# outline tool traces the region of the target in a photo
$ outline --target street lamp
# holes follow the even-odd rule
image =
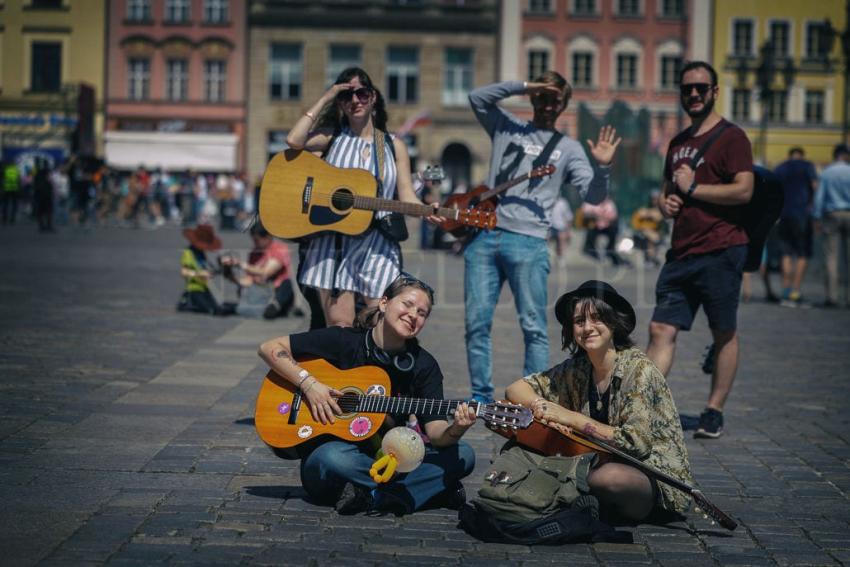
[[[847,25],[843,31],[834,28],[829,18],[826,18],[821,26],[822,32],[818,46],[818,56],[824,59],[828,66],[828,59],[836,40],[840,38],[843,69],[844,90],[842,116],[842,142],[846,143],[848,139],[848,131],[850,131],[850,124],[848,124],[848,102],[850,102],[850,93],[848,93],[848,84],[850,84],[850,0],[845,3]]]
[[[774,81],[777,74],[781,74],[783,81],[782,90],[786,96],[794,82],[797,71],[791,58],[785,58],[781,67],[777,59],[774,42],[771,37],[760,47],[758,64],[755,68],[755,81],[758,88],[761,111],[759,134],[759,151],[762,164],[767,164],[767,133],[771,110],[774,108],[774,101],[780,91],[774,88]],[[739,84],[746,84],[746,78],[749,72],[749,68],[745,60],[741,58],[735,69]]]

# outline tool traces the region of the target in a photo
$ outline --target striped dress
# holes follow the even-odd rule
[[[301,284],[321,289],[351,291],[370,298],[381,297],[385,289],[400,273],[401,252],[398,243],[389,240],[373,227],[360,235],[350,236],[333,233],[320,234],[312,238],[306,245],[306,249],[299,271],[298,280]],[[375,163],[372,153],[373,142],[354,135],[349,128],[345,128],[335,138],[325,158],[329,164],[344,168],[359,168],[375,173]],[[384,159],[383,192],[379,197],[392,199],[396,190],[397,169],[390,146],[392,139],[387,135]],[[389,213],[381,211],[376,213],[376,217],[382,217]]]

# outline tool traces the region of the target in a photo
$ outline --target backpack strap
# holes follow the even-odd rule
[[[706,152],[711,146],[720,136],[726,129],[733,125],[729,122],[724,120],[724,121],[703,144],[691,160],[691,168],[695,171],[700,160]]]

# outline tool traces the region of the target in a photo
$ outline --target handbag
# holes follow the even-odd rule
[[[388,239],[395,242],[404,242],[409,238],[409,234],[403,213],[391,212],[391,213],[373,221],[373,226]],[[375,128],[375,151],[377,175],[379,190],[383,187],[383,170],[385,155],[385,135],[383,131]],[[393,198],[397,200],[397,188]]]

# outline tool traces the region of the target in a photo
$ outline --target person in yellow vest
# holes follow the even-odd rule
[[[2,163],[2,170],[3,177],[2,182],[2,225],[14,224],[16,217],[21,184],[20,181],[20,173],[17,166],[13,163]]]
[[[183,250],[181,258],[181,275],[184,279],[186,284],[185,290],[177,306],[177,310],[218,315],[229,315],[235,312],[233,305],[220,305],[212,294],[209,288],[209,282],[216,273],[205,253],[221,249],[222,243],[215,233],[213,227],[207,224],[202,224],[193,229],[184,229],[183,235],[189,242],[189,246]]]

